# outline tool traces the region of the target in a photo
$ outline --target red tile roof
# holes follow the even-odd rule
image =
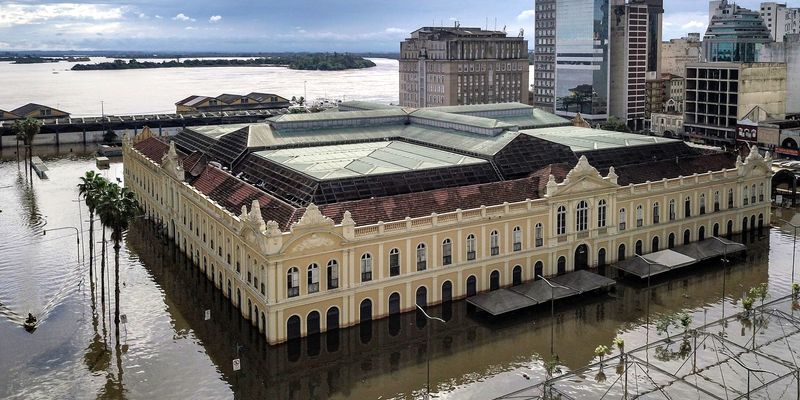
[[[236,178],[227,172],[212,166],[207,166],[192,184],[196,189],[218,203],[226,209],[236,215],[240,215],[242,206],[250,207],[253,200],[257,199],[261,207],[262,218],[266,221],[273,220],[277,222],[282,230],[287,230],[294,221],[298,218],[296,209],[290,205],[243,181]]]
[[[529,199],[535,199],[539,197],[538,183],[540,179],[533,177],[475,185],[465,186],[376,198],[329,204],[320,207],[321,212],[335,221],[340,222],[345,211],[350,211],[357,225],[367,225],[382,221],[386,222],[401,220],[407,217],[415,218],[429,215],[434,212],[439,213],[452,212],[459,208],[468,209],[501,204],[505,202],[519,202]]]
[[[156,137],[152,137],[144,140],[133,145],[134,148],[142,153],[146,157],[155,162],[160,164],[164,154],[168,152],[169,148],[169,144]]]
[[[685,157],[674,160],[669,160],[653,162],[635,165],[629,165],[616,168],[616,172],[619,177],[618,184],[624,186],[633,183],[633,184],[644,183],[648,180],[652,182],[660,181],[665,178],[669,179],[676,178],[680,176],[690,176],[696,173],[705,173],[709,171],[718,171],[735,167],[735,163],[736,155],[728,153],[713,153],[690,157]]]

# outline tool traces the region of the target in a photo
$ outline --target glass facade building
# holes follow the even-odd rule
[[[748,63],[757,61],[759,50],[767,43],[771,42],[770,31],[765,25],[758,12],[751,11],[723,1],[720,6],[721,10],[713,16],[703,39],[703,47],[705,59],[710,62],[741,62]]]
[[[558,39],[556,43],[556,85],[555,102],[556,114],[571,117],[579,113],[586,119],[604,119],[608,118],[609,68],[609,41],[610,31],[609,0],[556,0],[556,24],[558,32]]]

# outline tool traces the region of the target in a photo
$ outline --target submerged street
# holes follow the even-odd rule
[[[121,325],[120,344],[114,342],[112,277],[105,276],[106,295],[100,296],[101,280],[89,280],[88,213],[75,188],[84,172],[95,168],[91,148],[36,149],[49,168],[47,180],[26,176],[23,166],[7,148],[0,159],[0,259],[0,369],[9,372],[0,377],[0,398],[231,398],[423,398],[426,385],[428,351],[430,347],[430,390],[440,398],[494,398],[529,386],[545,377],[544,363],[552,345],[564,371],[578,369],[596,361],[595,348],[600,344],[611,347],[615,337],[624,338],[627,349],[665,338],[655,327],[659,319],[685,312],[691,315],[691,326],[698,326],[742,310],[740,300],[748,289],[767,282],[770,300],[791,293],[792,231],[765,227],[762,237],[733,238],[748,245],[747,255],[733,258],[727,274],[718,259],[653,279],[650,298],[650,327],[646,326],[647,286],[627,279],[619,282],[612,293],[555,303],[555,320],[550,319],[550,306],[531,308],[500,319],[472,311],[464,301],[429,309],[429,313],[448,322],[428,326],[425,319],[410,313],[271,347],[200,271],[157,234],[152,225],[142,218],[134,221],[123,242],[120,260],[121,313],[126,315],[128,323]],[[117,160],[100,173],[111,181],[122,180],[122,160]],[[38,326],[31,334],[22,327],[29,312],[38,318]],[[76,233],[71,228],[45,233],[46,229],[78,227],[86,259],[76,247]],[[790,210],[777,210],[774,217],[791,219]],[[241,359],[241,371],[233,371],[232,360]],[[95,260],[100,261],[100,243],[95,246]],[[109,243],[108,266],[114,266]],[[99,242],[100,228],[96,223],[95,242]],[[426,340],[429,327],[432,331],[430,345]]]

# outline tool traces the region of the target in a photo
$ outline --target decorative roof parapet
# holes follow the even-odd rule
[[[244,204],[242,207],[241,214],[239,217],[243,224],[258,233],[264,234],[266,230],[266,224],[261,213],[259,200],[253,199],[250,210],[249,212]]]
[[[615,171],[615,167],[611,166],[607,175],[606,179],[607,179],[612,183],[616,185],[618,184],[618,176]]]
[[[334,221],[330,218],[322,214],[318,207],[314,203],[310,203],[303,215],[298,222],[292,225],[292,229],[320,226],[327,226],[331,227],[335,225]]]
[[[757,148],[754,144],[750,149],[750,152],[742,163],[741,156],[737,156],[736,166],[740,177],[745,175],[754,170],[760,168],[766,172],[771,173],[771,168],[772,158],[769,152],[766,152],[764,156],[761,156]]]
[[[571,181],[583,176],[590,176],[603,179],[602,177],[597,169],[590,165],[585,155],[582,155],[576,165],[573,169],[569,171],[563,183],[567,184]]]
[[[343,231],[343,235],[346,240],[355,240],[355,223],[350,212],[351,211],[345,211],[341,223],[342,229]]]
[[[174,141],[170,141],[169,148],[168,152],[162,157],[161,164],[162,168],[166,170],[168,174],[172,176],[179,181],[185,181],[185,174],[183,168],[182,163],[179,157],[178,157]]]

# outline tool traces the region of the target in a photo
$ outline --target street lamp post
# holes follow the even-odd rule
[[[428,324],[430,325],[427,330],[426,348],[427,364],[427,370],[426,393],[426,399],[430,399],[430,359],[431,347],[430,340],[432,324]],[[444,324],[447,322],[442,319],[437,317],[433,317],[427,314],[425,310],[418,304],[415,305],[429,321],[438,321]]]
[[[646,342],[649,344],[650,307],[651,289],[650,285],[651,273],[651,268],[654,263],[649,260],[638,254],[634,253],[635,256],[642,260],[648,265],[647,286],[646,316]]]
[[[557,284],[552,283],[541,275],[536,275],[541,279],[551,288],[551,300],[550,298],[551,306],[551,342],[550,351],[551,359],[554,354],[554,328],[555,324],[554,313],[554,289],[557,287],[569,290],[567,287]]]
[[[42,235],[45,236],[48,231],[53,231],[69,229],[74,229],[76,236],[76,252],[77,250],[76,258],[79,265],[81,262],[81,255],[80,236],[80,232],[77,227],[69,226],[64,226],[66,227],[61,227],[48,229],[44,229]],[[83,258],[85,261],[85,254]]]
[[[710,236],[714,239],[718,241],[723,244],[723,275],[722,298],[722,317],[723,321],[725,318],[726,286],[726,282],[727,268],[729,264],[729,260],[727,258],[727,249],[728,243],[719,238],[715,236]],[[723,322],[723,330],[724,332],[725,322]]]

